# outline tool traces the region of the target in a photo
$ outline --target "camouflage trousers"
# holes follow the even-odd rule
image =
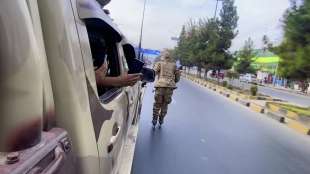
[[[159,87],[155,89],[155,100],[153,108],[153,120],[164,119],[164,118],[166,115],[168,110],[168,106],[172,101],[172,97],[174,88],[167,88]]]

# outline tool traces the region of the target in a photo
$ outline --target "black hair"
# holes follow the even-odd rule
[[[101,67],[104,62],[107,55],[107,47],[106,42],[104,38],[99,32],[93,31],[88,31],[90,45],[93,59],[94,66],[98,68]]]

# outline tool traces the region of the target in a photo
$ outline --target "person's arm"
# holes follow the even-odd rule
[[[106,76],[107,71],[108,67],[108,63],[104,63],[100,68],[95,71],[96,83],[100,86],[105,86],[110,87],[108,86],[117,87],[121,87],[132,86],[136,84],[140,79],[141,81],[142,74],[138,73],[139,74],[128,74],[126,73],[121,75],[117,77],[110,77]]]
[[[116,77],[106,77],[100,80],[99,83],[96,84],[104,86],[123,87],[132,86],[136,84],[140,79],[141,81],[141,74],[123,74],[123,75]]]
[[[102,81],[105,79],[108,68],[108,64],[106,61],[100,68],[95,71],[95,73],[96,83],[99,84],[103,83]]]
[[[157,76],[160,72],[160,62],[158,62],[154,64],[153,70],[155,71],[155,72]]]

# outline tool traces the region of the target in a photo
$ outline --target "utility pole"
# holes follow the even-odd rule
[[[216,1],[216,6],[215,10],[214,19],[215,19],[217,15],[218,5],[218,4],[220,0],[216,0],[217,2]]]
[[[147,0],[144,0],[144,4],[142,18],[141,26],[140,37],[139,44],[138,57],[139,61],[141,58],[141,53],[142,45],[143,31],[144,24],[145,12]]]

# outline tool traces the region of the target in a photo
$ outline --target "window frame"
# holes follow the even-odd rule
[[[119,44],[120,44],[116,39],[110,38],[107,36],[105,36],[112,32],[110,31],[102,31],[102,36],[106,43],[107,49],[108,47],[107,54],[107,59],[109,62],[108,72],[110,68],[111,69],[115,68],[116,69],[111,75],[111,72],[106,74],[109,77],[117,77],[123,74],[123,62],[121,59]],[[100,98],[102,103],[107,103],[115,98],[121,93],[122,87],[116,87],[112,86],[104,87],[99,87],[96,83],[97,87],[98,97]],[[89,35],[89,34],[93,28],[90,27],[92,26],[88,26],[86,22],[85,22],[87,34],[89,39]],[[90,48],[90,50],[92,46],[89,40],[88,40]],[[93,52],[91,52],[92,59],[94,57]],[[95,68],[94,71],[95,73]]]

